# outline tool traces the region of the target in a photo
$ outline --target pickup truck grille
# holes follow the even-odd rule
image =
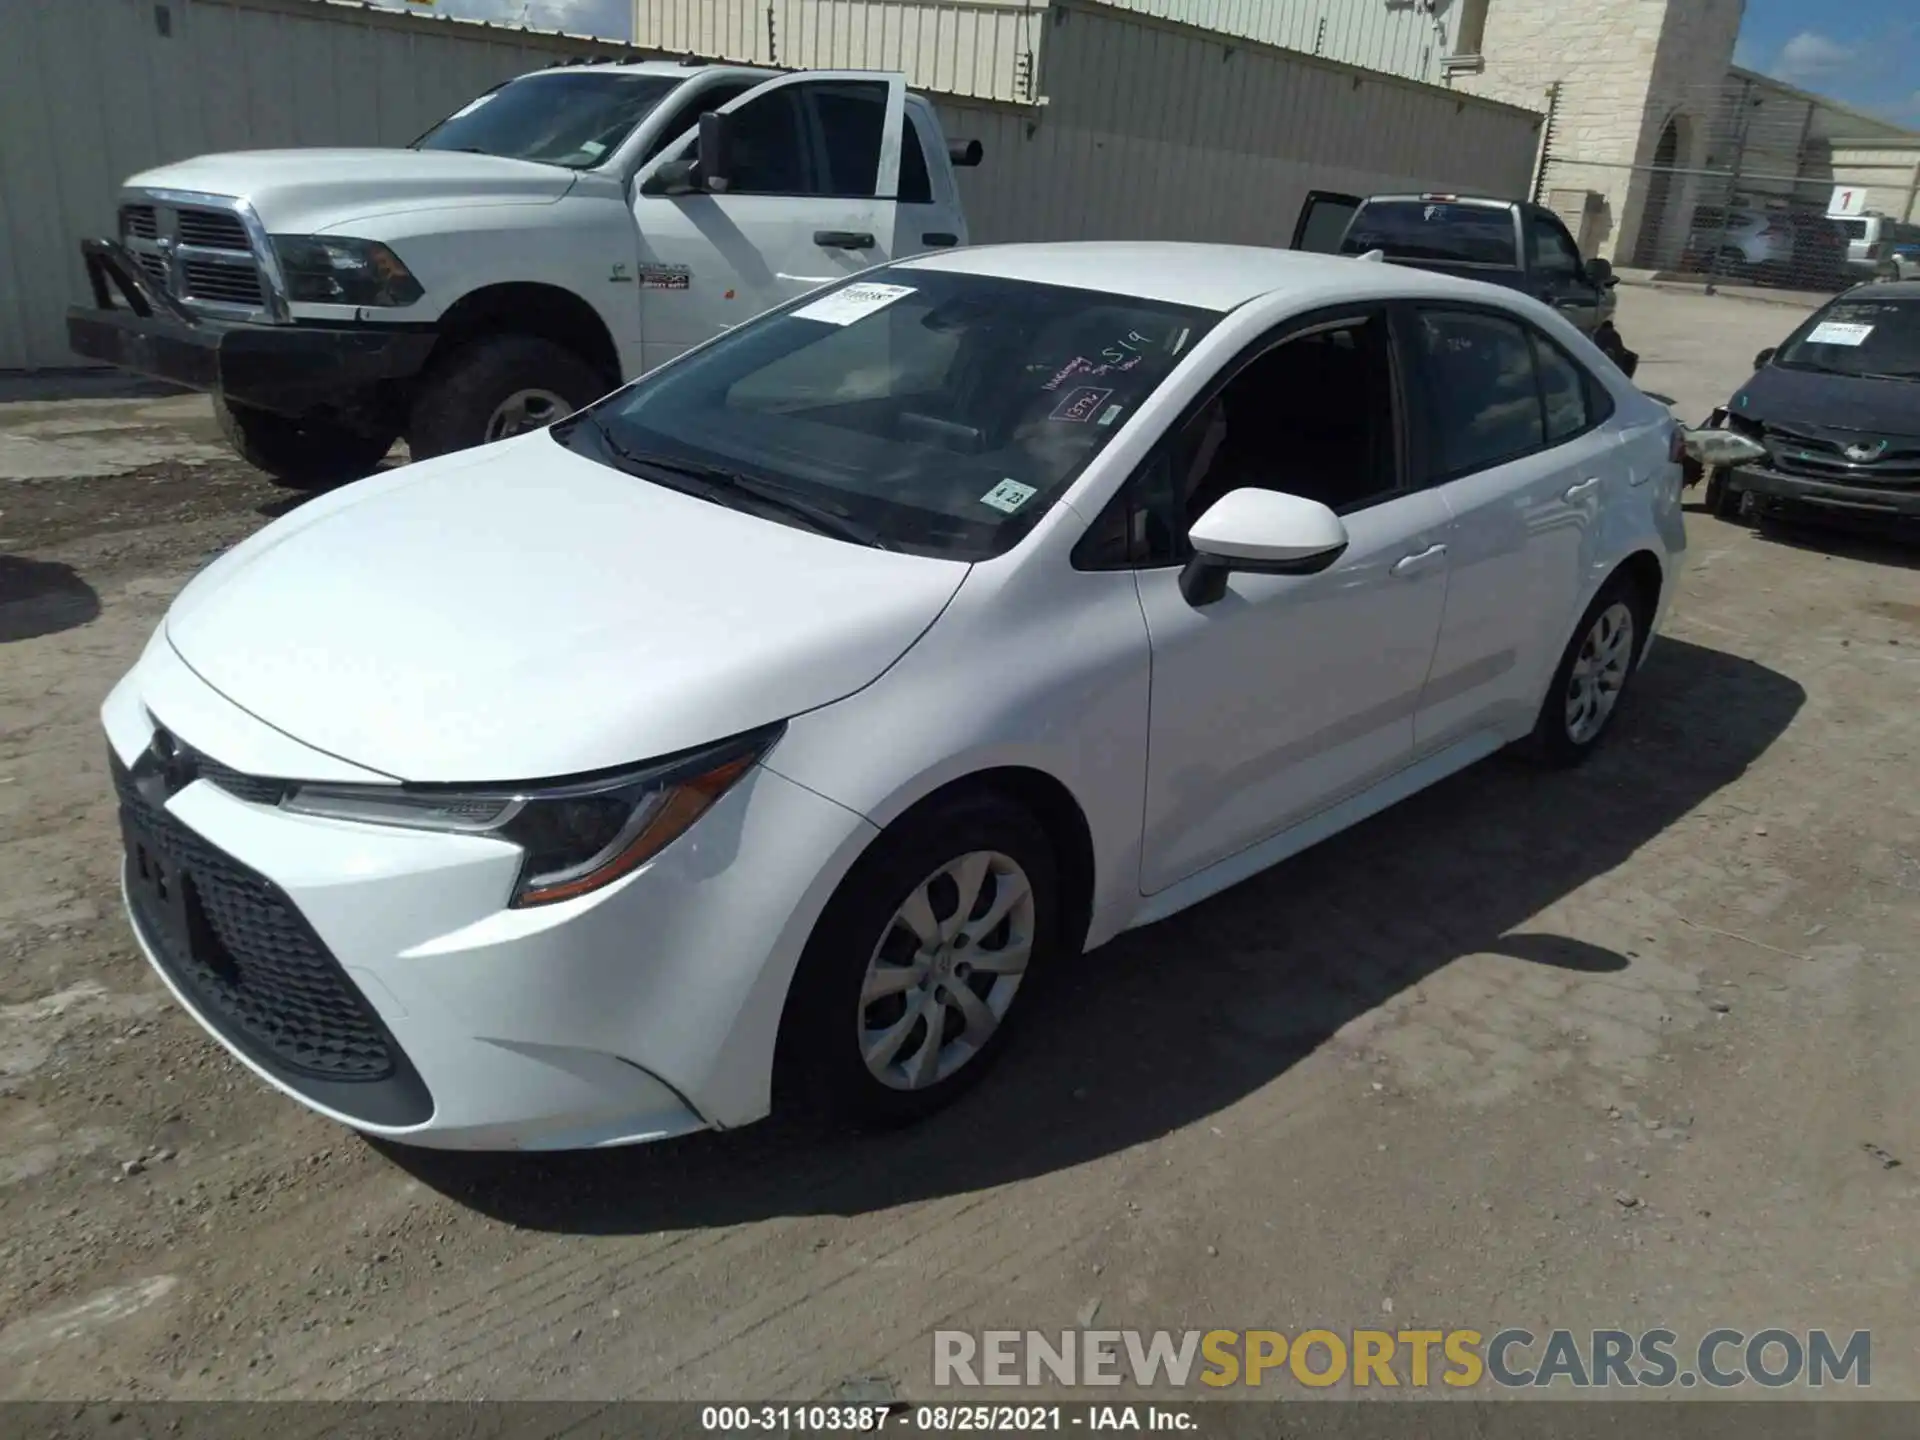
[[[170,195],[156,194],[152,200],[132,199],[120,209],[120,238],[151,282],[164,293],[192,308],[225,318],[272,319],[270,294],[252,238],[237,205],[225,205],[211,196],[206,204],[185,203]]]

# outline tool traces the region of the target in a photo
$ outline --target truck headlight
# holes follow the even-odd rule
[[[487,835],[518,845],[525,854],[509,903],[514,909],[558,902],[593,892],[640,867],[680,836],[737,783],[771,747],[785,727],[774,726],[636,770],[591,779],[521,787],[299,785],[280,801],[282,808],[299,814],[456,834]]]
[[[330,236],[281,236],[272,239],[291,301],[379,307],[411,306],[425,292],[391,248],[379,242]]]

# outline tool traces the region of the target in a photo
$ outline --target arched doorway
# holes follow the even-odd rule
[[[1678,253],[1679,244],[1667,244],[1673,217],[1670,213],[1676,185],[1674,171],[1680,162],[1681,148],[1680,120],[1677,115],[1667,122],[1656,145],[1636,242],[1634,263],[1641,268],[1660,268],[1664,254]]]

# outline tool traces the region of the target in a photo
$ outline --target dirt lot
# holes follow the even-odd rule
[[[917,1132],[872,1140],[822,1139],[775,1126],[630,1152],[522,1161],[384,1153],[267,1092],[163,999],[117,913],[117,848],[95,710],[189,572],[290,502],[217,448],[203,402],[188,398],[0,405],[0,506],[0,1396],[821,1397],[850,1385],[925,1397],[934,1327],[1433,1327],[1827,1327],[1874,1331],[1874,1393],[1920,1398],[1914,1223],[1920,1165],[1920,840],[1916,840],[1920,579],[1910,551],[1691,518],[1694,553],[1677,612],[1606,752],[1579,774],[1546,776],[1501,757],[1197,909],[1061,969],[1023,1046],[970,1101]],[[1798,317],[1783,307],[1640,290],[1624,293],[1622,329],[1647,358],[1642,381],[1700,417]]]

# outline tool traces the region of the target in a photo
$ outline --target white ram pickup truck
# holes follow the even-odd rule
[[[405,149],[314,149],[213,154],[137,174],[122,189],[118,237],[82,242],[94,304],[69,310],[69,343],[80,356],[211,392],[224,431],[242,457],[291,487],[326,485],[367,473],[401,436],[419,459],[544,426],[744,319],[870,265],[968,241],[953,167],[980,163],[979,143],[948,143],[932,105],[890,72],[794,72],[659,61],[559,65],[506,82],[469,103]]]

